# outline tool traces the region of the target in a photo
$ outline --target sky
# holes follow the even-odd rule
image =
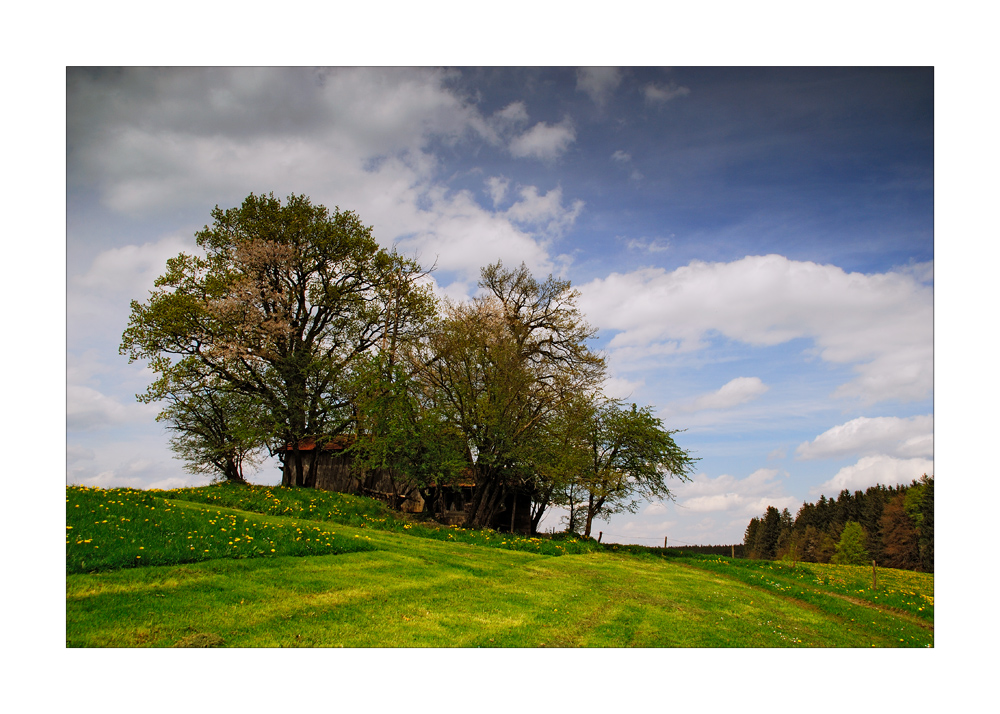
[[[132,299],[143,301],[170,256],[195,250],[194,233],[208,223],[213,206],[236,207],[249,193],[306,194],[316,203],[356,211],[378,241],[430,266],[437,293],[459,300],[474,295],[480,268],[497,260],[571,280],[609,366],[606,393],[651,409],[698,460],[691,482],[670,481],[675,501],[653,502],[594,524],[606,542],[683,545],[742,542],[746,524],[770,505],[794,512],[805,502],[879,484],[904,484],[934,471],[934,320],[935,76],[932,68],[656,68],[81,68],[66,71],[66,482],[105,487],[170,488],[208,483],[173,457],[157,407],[136,402],[153,373],[117,353]],[[269,461],[250,480],[271,485],[280,482],[277,464]],[[555,511],[542,527],[560,529],[560,514]]]

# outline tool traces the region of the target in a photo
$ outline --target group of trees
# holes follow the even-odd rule
[[[304,196],[290,196],[284,204],[273,196],[249,196],[239,208],[212,211],[213,224],[195,235],[205,256],[180,255],[170,260],[146,303],[134,302],[120,350],[132,360],[146,360],[158,377],[139,399],[167,404],[160,415],[175,433],[171,445],[193,471],[210,472],[227,481],[243,481],[242,467],[270,453],[285,460],[285,486],[304,486],[303,440],[353,435],[352,451],[359,468],[392,468],[417,484],[445,484],[472,476],[476,487],[466,513],[471,527],[487,525],[510,492],[531,494],[533,528],[552,504],[569,508],[569,529],[589,535],[593,519],[621,511],[633,511],[641,500],[669,498],[668,477],[687,479],[694,462],[650,411],[601,394],[606,365],[586,344],[596,334],[576,308],[577,293],[566,280],[535,280],[524,265],[510,270],[498,262],[481,269],[480,295],[469,302],[437,301],[418,263],[380,247],[355,213],[313,204]]]
[[[747,526],[744,542],[748,557],[760,559],[785,559],[825,563],[866,564],[874,560],[885,567],[934,572],[934,479],[925,475],[907,485],[870,487],[864,492],[843,490],[837,498],[827,499],[824,494],[816,503],[804,503],[794,519],[786,508],[780,512],[771,505],[760,518],[753,518]]]

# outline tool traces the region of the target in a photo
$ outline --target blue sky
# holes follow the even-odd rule
[[[608,392],[654,408],[684,447],[701,459],[692,483],[675,483],[676,503],[655,503],[596,525],[608,541],[647,543],[740,543],[747,521],[771,504],[795,512],[802,502],[880,483],[907,483],[933,467],[934,72],[918,68],[604,68],[592,69],[69,69],[67,76],[67,482],[104,486],[169,487],[206,482],[173,459],[155,408],[134,402],[151,375],[116,352],[132,299],[144,299],[168,257],[194,248],[193,233],[209,221],[211,208],[236,206],[249,192],[306,193],[316,202],[357,211],[380,241],[438,266],[433,276],[440,294],[460,299],[473,293],[480,266],[498,259],[571,279],[609,361]],[[277,467],[268,463],[254,480],[277,483]]]

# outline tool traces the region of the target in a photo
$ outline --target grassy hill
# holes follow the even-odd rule
[[[405,520],[374,500],[312,490],[225,486],[167,491],[67,488],[67,646],[396,647],[920,647],[933,646],[933,575],[879,569],[879,590],[871,590],[871,568],[740,560],[597,543],[575,538],[524,538]]]

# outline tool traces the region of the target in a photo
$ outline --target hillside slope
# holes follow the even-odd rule
[[[670,559],[602,552],[555,556],[425,538],[338,523],[253,514],[254,523],[290,535],[307,530],[323,542],[333,530],[338,542],[363,541],[366,549],[308,556],[222,557],[196,562],[67,575],[67,646],[115,647],[152,646],[509,647],[837,647],[932,646],[932,623],[832,591],[829,581],[775,587],[776,577],[758,583],[747,570],[727,572],[724,559]],[[182,512],[193,526],[240,513],[210,505],[169,501],[173,510]]]

